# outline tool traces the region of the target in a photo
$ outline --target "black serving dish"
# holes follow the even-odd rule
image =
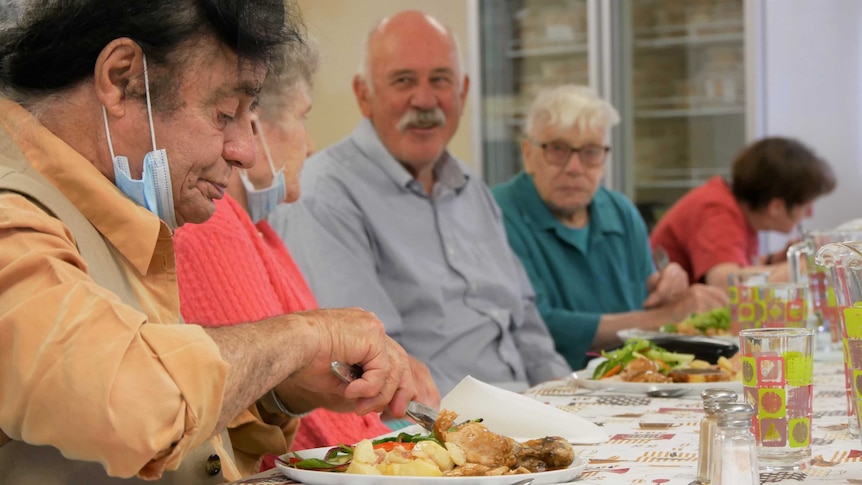
[[[649,339],[656,345],[669,351],[688,354],[694,354],[696,359],[707,361],[712,364],[716,364],[720,357],[730,358],[738,352],[739,346],[731,341],[703,336],[689,335],[663,335],[653,337]]]

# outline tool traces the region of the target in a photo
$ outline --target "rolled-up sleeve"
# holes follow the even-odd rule
[[[185,452],[201,444],[213,434],[220,415],[227,367],[215,344],[199,326],[147,323],[147,316],[124,304],[115,294],[93,282],[66,226],[20,196],[0,193],[0,428],[12,438],[36,445],[55,446],[69,459],[100,462],[110,476],[131,477],[156,459],[156,468],[175,469]]]

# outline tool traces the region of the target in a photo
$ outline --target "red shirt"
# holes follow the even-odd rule
[[[735,263],[741,266],[751,266],[756,259],[758,250],[758,234],[748,223],[727,182],[717,175],[703,185],[692,190],[674,204],[661,219],[650,235],[651,247],[663,246],[671,260],[681,265],[688,273],[690,282],[701,282],[709,270],[721,263]]]
[[[231,196],[225,195],[223,199],[215,201],[216,211],[212,218],[203,224],[186,224],[178,229],[175,235],[176,263],[182,315],[187,322],[208,326],[230,325],[259,320],[287,313],[317,308],[317,303],[298,267],[280,238],[265,220],[254,225],[244,209]],[[351,413],[336,413],[323,409],[318,409],[303,419],[290,449],[296,450],[341,444],[352,444],[364,438],[372,438],[391,431],[374,412],[361,417]]]

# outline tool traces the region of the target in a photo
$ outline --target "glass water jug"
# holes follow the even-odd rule
[[[845,369],[845,380],[847,395],[847,409],[849,417],[848,425],[852,434],[859,437],[860,421],[859,409],[862,405],[862,241],[849,241],[847,242],[826,244],[816,253],[816,264],[827,269],[835,290],[838,308],[838,330],[842,339]]]
[[[822,332],[828,332],[829,337],[827,341],[817,344],[821,348],[838,347],[841,340],[838,327],[838,310],[835,292],[828,273],[823,267],[816,264],[815,257],[817,251],[826,244],[848,241],[862,241],[862,230],[814,230],[806,231],[803,239],[788,248],[787,257],[790,281],[809,285],[809,303],[810,318],[816,319],[816,329]]]

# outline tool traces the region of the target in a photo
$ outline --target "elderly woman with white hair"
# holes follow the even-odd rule
[[[503,212],[509,242],[525,266],[537,295],[537,305],[555,341],[556,348],[575,369],[584,367],[588,352],[611,348],[621,344],[616,332],[629,328],[658,329],[662,324],[679,321],[693,312],[705,311],[725,305],[728,300],[723,291],[701,285],[689,286],[685,272],[674,262],[658,270],[652,261],[647,229],[636,208],[624,195],[601,185],[610,150],[609,130],[620,121],[617,111],[587,87],[564,85],[540,92],[530,107],[521,146],[525,170],[506,183],[493,188],[493,192]]]

